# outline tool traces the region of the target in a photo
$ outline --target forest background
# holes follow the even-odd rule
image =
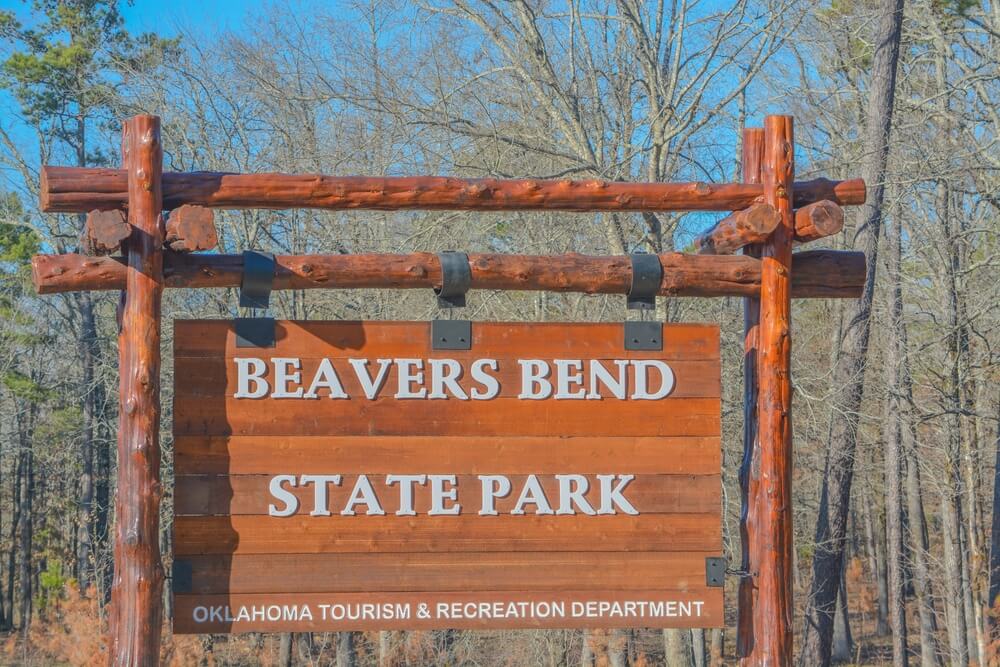
[[[862,300],[795,302],[793,336],[796,647],[802,666],[827,663],[952,665],[996,663],[990,563],[996,469],[1000,462],[1000,223],[1000,5],[972,0],[775,0],[359,1],[323,2],[124,4],[103,0],[0,2],[0,630],[6,638],[0,659],[15,664],[102,664],[111,563],[118,381],[114,293],[36,296],[30,284],[30,256],[37,252],[71,252],[77,247],[80,216],[42,214],[37,199],[39,165],[118,166],[121,119],[140,112],[162,116],[165,170],[570,178],[646,181],[739,181],[740,129],[776,112],[795,115],[797,175],[867,178],[870,203],[849,213],[843,232],[823,244],[868,252],[870,282]],[[684,251],[715,215],[300,211],[219,211],[220,252],[259,248],[287,254],[463,250],[538,254]],[[734,613],[725,631],[475,632],[213,636],[165,639],[163,661],[174,664],[458,664],[703,665],[735,662]],[[731,562],[739,561],[737,470],[742,453],[742,302],[738,299],[661,299],[661,320],[719,322],[723,337],[725,546]],[[277,293],[275,316],[306,319],[431,319],[437,308],[430,292],[316,290]],[[573,321],[621,320],[622,297],[473,292],[466,316],[476,320]],[[237,312],[234,290],[166,292],[166,318],[230,318]],[[168,555],[171,512],[171,358],[164,354],[162,549]]]

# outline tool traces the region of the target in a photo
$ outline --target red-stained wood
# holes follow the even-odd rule
[[[622,323],[532,323],[476,322],[472,325],[471,351],[436,351],[431,347],[431,322],[371,321],[306,321],[280,320],[276,322],[274,348],[237,348],[234,323],[230,320],[174,320],[174,357],[221,358],[255,356],[312,358],[365,357],[364,351],[371,350],[380,358],[426,358],[431,357],[478,358],[475,351],[486,352],[493,359],[517,358],[529,349],[532,358],[545,359],[564,358],[698,360],[719,360],[719,326],[712,324],[669,324],[662,327],[663,351],[625,351]]]
[[[701,588],[685,591],[599,591],[497,592],[485,590],[457,593],[309,594],[175,595],[174,632],[181,634],[243,632],[307,632],[456,629],[533,629],[658,627],[700,628],[724,626],[723,588]],[[264,620],[237,620],[244,606],[250,619],[254,608],[264,610],[289,605],[310,605],[313,620],[271,621],[262,613]],[[542,603],[551,605],[556,602],[563,603],[565,615],[551,614],[517,618],[504,613],[513,603],[515,612],[521,604]],[[218,609],[218,615],[200,623],[194,621],[196,608],[206,606]],[[384,616],[385,605],[402,605],[408,612],[406,618]],[[647,606],[655,615],[638,616],[641,602],[664,603],[662,607]],[[422,603],[432,612],[426,616],[418,615],[417,610]],[[321,605],[329,605],[326,619],[322,616]],[[366,604],[371,615],[364,617],[361,606]],[[485,604],[489,615],[475,613]],[[632,615],[622,614],[630,609],[623,605],[632,602]],[[447,617],[437,614],[442,607],[450,613]],[[230,621],[223,613],[227,607],[230,611]],[[579,613],[574,613],[574,603],[578,604]],[[500,608],[492,614],[496,602]]]
[[[762,255],[762,283],[758,337],[758,435],[760,452],[759,485],[755,505],[758,513],[753,524],[757,596],[754,609],[754,637],[751,653],[742,659],[745,665],[792,665],[792,625],[793,599],[792,570],[792,429],[791,418],[792,392],[790,362],[791,259],[794,234],[794,213],[792,208],[794,172],[794,139],[792,118],[787,116],[768,116],[765,120],[765,152],[763,168],[766,201],[774,205],[782,215],[782,222],[764,245]]]
[[[741,573],[738,588],[737,657],[751,655],[753,643],[753,612],[756,597],[755,582],[751,574],[756,571],[753,528],[756,523],[756,502],[759,490],[759,454],[757,443],[757,355],[760,303],[758,298],[744,298],[743,433],[743,452],[739,472],[741,504],[740,526],[741,546]],[[742,169],[745,182],[761,183],[764,154],[764,128],[745,128],[743,134]],[[744,256],[759,258],[761,254],[761,245],[752,243],[743,249]]]
[[[287,461],[275,457],[271,473],[255,475],[179,476],[175,478],[175,514],[196,516],[231,515],[267,515],[270,502],[269,483],[273,475],[287,473]],[[717,511],[721,502],[721,480],[719,475],[652,475],[638,474],[627,486],[627,498],[642,514],[707,513]],[[328,489],[328,508],[335,513],[343,508],[359,475],[347,473],[338,462],[329,464],[326,472],[341,475],[343,482]],[[395,514],[401,507],[398,486],[386,486],[386,474],[366,474],[367,478],[379,492],[379,500],[386,514]],[[465,495],[460,514],[475,514],[479,509],[477,495],[480,482],[475,474],[457,474],[455,486]],[[425,515],[431,508],[431,489],[425,484],[413,487],[413,511]],[[559,483],[553,474],[535,473],[546,497],[554,503],[559,496]],[[288,488],[303,506],[312,507],[315,499],[313,485]],[[516,505],[517,493],[511,493],[496,500],[495,509],[502,514],[508,513]],[[600,488],[595,478],[590,476],[590,485],[584,496],[595,508],[600,505]],[[506,474],[514,489],[522,489],[528,476],[523,474]],[[440,458],[434,463],[429,462],[425,469],[440,469],[451,462]],[[492,474],[503,474],[501,465],[497,462],[492,468]]]
[[[709,254],[726,255],[731,254],[749,244],[764,242],[780,221],[780,217],[776,210],[768,204],[760,203],[743,210],[734,212],[720,221],[709,231],[695,239],[694,246],[698,254]]]
[[[589,435],[630,436],[717,436],[720,432],[719,420],[720,400],[716,398],[668,398],[661,401],[621,401],[610,419],[607,413],[595,409],[596,401],[578,400],[552,401],[527,401],[514,398],[480,401],[436,400],[394,400],[389,393],[387,398],[331,401],[289,400],[208,399],[201,397],[179,396],[174,400],[174,432],[178,435],[244,435],[248,436],[305,435],[405,435],[411,433],[446,436],[496,436],[500,435],[565,437]],[[643,420],[657,420],[654,425],[642,424]]]
[[[214,249],[218,243],[218,238],[214,220],[214,212],[210,209],[205,207],[189,205],[183,205],[171,211],[167,219],[165,243],[168,248],[176,252],[208,251]]]
[[[794,219],[795,229],[795,241],[804,243],[835,235],[842,230],[844,223],[844,213],[842,208],[834,202],[827,200],[822,200],[796,210]]]
[[[115,495],[114,566],[109,623],[109,663],[115,666],[150,666],[158,664],[161,629],[163,574],[159,551],[160,465],[159,425],[160,409],[160,331],[162,283],[162,254],[161,187],[162,153],[159,118],[139,115],[125,122],[122,141],[123,161],[127,171],[128,221],[134,231],[128,242],[128,262],[125,297],[119,340],[120,385],[117,490]]]
[[[556,292],[627,293],[631,279],[631,266],[627,257],[598,257],[578,255],[540,256],[470,254],[471,289],[498,290],[544,290]],[[430,252],[405,255],[305,255],[276,257],[275,290],[366,288],[427,289],[440,286],[441,276],[439,258]],[[760,261],[752,256],[701,256],[667,253],[660,256],[663,273],[660,294],[666,296],[757,296],[760,289]],[[865,260],[862,252],[819,250],[797,253],[794,258],[793,296],[797,298],[857,298],[864,286]],[[33,256],[32,275],[37,293],[46,294],[85,290],[116,290],[124,288],[125,268],[122,258],[96,258],[71,254]],[[242,281],[243,259],[241,255],[166,254],[164,271],[167,288],[215,288],[238,287]]]
[[[125,212],[121,210],[93,210],[87,214],[85,224],[79,235],[79,247],[82,254],[92,256],[106,255],[117,251],[125,240],[129,238],[132,229],[127,221]]]
[[[543,552],[581,551],[606,552],[687,551],[722,552],[720,509],[710,513],[588,516],[579,514],[567,516],[537,515],[484,517],[476,516],[350,516],[310,517],[307,513],[283,518],[266,516],[176,517],[174,521],[174,557],[202,554],[217,554],[221,556],[275,553],[394,553],[504,551]],[[489,586],[484,579],[479,586]]]
[[[599,591],[603,589],[640,591],[698,589],[705,586],[705,557],[713,554],[706,551],[635,552],[625,553],[581,551],[577,552],[474,552],[417,553],[258,554],[231,556],[227,559],[214,555],[186,555],[178,558],[192,565],[191,592],[203,595],[225,594],[308,593],[320,590],[332,593],[363,593],[439,591],[461,592],[484,571],[493,572],[487,586],[494,591],[553,591],[560,590]]]
[[[426,436],[177,436],[174,442],[176,475],[244,475],[273,474],[276,460],[300,474],[322,474],[329,471],[330,461],[335,461],[341,472],[377,474],[424,474],[438,462],[447,461],[455,469],[471,474],[555,474],[565,472],[567,460],[574,458],[576,474],[603,474],[627,460],[630,474],[717,475],[721,466],[721,445],[719,437],[629,437],[583,436],[571,438],[491,436],[446,437]]]
[[[171,209],[187,204],[219,208],[237,209],[250,208],[277,209],[303,208],[396,210],[407,209],[436,210],[541,210],[599,211],[736,210],[747,208],[764,196],[761,185],[693,183],[628,183],[599,180],[469,179],[450,177],[382,177],[192,172],[163,174],[164,207]],[[126,180],[123,171],[105,169],[43,166],[40,185],[40,206],[44,212],[80,212],[98,208],[121,208],[126,202]],[[865,186],[862,180],[835,181],[820,179],[797,185],[797,207],[829,198],[845,206],[864,203]]]

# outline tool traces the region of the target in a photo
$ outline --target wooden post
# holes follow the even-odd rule
[[[758,348],[758,413],[759,489],[750,502],[757,514],[753,527],[752,554],[756,559],[757,593],[753,614],[754,639],[751,653],[743,662],[752,665],[784,666],[792,664],[792,540],[791,471],[792,445],[790,355],[791,258],[794,233],[794,213],[792,207],[794,173],[793,122],[789,116],[769,116],[765,119],[763,177],[765,202],[779,210],[782,220],[762,249],[762,270]]]
[[[128,264],[119,338],[120,378],[118,461],[118,490],[115,501],[116,517],[114,552],[114,575],[109,623],[109,664],[116,666],[153,666],[158,664],[161,627],[163,575],[159,547],[159,511],[161,498],[159,429],[160,407],[160,328],[163,281],[163,227],[161,219],[162,153],[159,118],[152,116],[137,116],[125,122],[122,141],[123,161],[128,177],[128,221],[134,231],[127,241]]]
[[[752,503],[756,501],[759,485],[759,458],[755,461],[755,456],[759,454],[757,446],[757,353],[760,298],[748,297],[744,299],[744,329],[745,343],[744,366],[744,450],[739,473],[741,497],[741,516],[740,527],[741,537],[742,575],[739,584],[738,600],[737,655],[742,658],[752,655],[754,643],[753,611],[756,594],[754,573],[757,567],[757,560],[753,552],[755,542],[754,528],[756,524],[757,512]],[[762,165],[764,153],[764,128],[745,128],[743,134],[742,167],[744,182],[757,184],[762,181]],[[757,258],[761,257],[761,244],[751,244],[743,248],[743,254]]]

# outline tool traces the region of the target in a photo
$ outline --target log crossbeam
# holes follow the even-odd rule
[[[381,177],[193,172],[163,174],[163,205],[167,210],[189,205],[226,209],[289,209],[294,208],[400,210],[477,210],[484,211],[545,210],[583,211],[737,211],[763,201],[764,190],[761,184],[729,183],[631,183],[600,180],[468,179],[449,177]],[[41,170],[40,205],[44,212],[79,212],[124,208],[127,204],[127,182],[124,170],[46,166]],[[795,206],[803,206],[826,199],[841,205],[857,205],[865,202],[866,188],[861,179],[838,181],[818,179],[794,184]]]
[[[631,283],[631,265],[628,256],[599,257],[579,255],[533,256],[472,253],[469,258],[473,289],[502,290],[535,290],[559,292],[626,294]],[[429,252],[397,255],[379,254],[355,255],[277,255],[273,289],[424,288],[441,287],[441,270],[438,256]],[[759,296],[761,280],[761,260],[746,255],[701,256],[667,252],[659,256],[664,273],[659,292],[662,296]],[[67,254],[59,255],[36,255],[31,262],[35,289],[42,294],[89,290],[121,290],[125,284],[126,269],[123,258]],[[821,250],[794,254],[793,295],[798,298],[858,298],[866,278],[864,253]],[[240,286],[243,272],[242,255],[164,253],[164,283],[167,288],[228,288]]]

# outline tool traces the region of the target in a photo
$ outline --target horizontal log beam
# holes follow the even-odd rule
[[[379,177],[192,172],[163,174],[163,206],[169,210],[186,204],[227,209],[288,209],[292,208],[406,210],[547,210],[594,211],[741,210],[757,202],[763,195],[763,186],[756,184],[663,183],[628,183],[599,180],[469,179],[446,177]],[[127,204],[125,171],[109,169],[47,166],[41,170],[40,205],[44,212],[75,212],[122,208]],[[835,181],[819,179],[794,184],[795,204],[800,207],[826,198],[844,205],[862,204],[866,197],[863,180]]]
[[[527,256],[493,254],[469,254],[473,290],[529,290],[612,294],[628,292],[631,281],[631,264],[627,256],[596,257],[579,255]],[[441,269],[436,254],[416,253],[407,255],[315,255],[277,256],[274,289],[431,288],[440,287]],[[659,256],[664,272],[659,294],[666,296],[757,296],[760,290],[761,260],[748,256],[704,256],[668,253]],[[859,298],[865,279],[864,253],[824,250],[798,253],[794,256],[792,290],[796,298]],[[87,290],[119,290],[125,286],[126,269],[121,258],[97,258],[71,254],[57,255],[37,255],[32,259],[33,279],[37,291],[42,294]],[[232,288],[242,284],[243,255],[182,254],[166,253],[164,264],[165,286],[172,288]]]

